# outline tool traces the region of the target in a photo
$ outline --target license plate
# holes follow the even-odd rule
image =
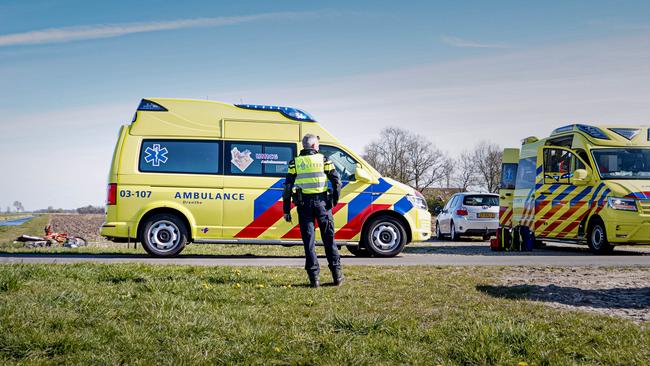
[[[479,218],[494,218],[497,216],[493,213],[478,213],[477,216]]]

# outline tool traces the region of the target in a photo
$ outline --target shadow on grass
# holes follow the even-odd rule
[[[580,307],[606,308],[621,309],[650,309],[650,287],[624,288],[594,289],[584,289],[573,287],[565,287],[550,284],[552,285],[519,285],[507,286],[477,285],[477,290],[498,298],[530,300],[548,302],[555,302],[568,305]]]

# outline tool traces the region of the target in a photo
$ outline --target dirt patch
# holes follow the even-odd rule
[[[102,214],[51,214],[51,224],[55,232],[66,232],[75,236],[80,236],[84,238],[89,242],[94,242],[105,241],[99,234],[99,231],[104,221],[105,216]]]
[[[650,269],[638,268],[591,268],[577,267],[575,268],[519,268],[508,270],[502,279],[501,284],[496,286],[480,286],[479,290],[486,292],[494,296],[510,298],[525,299],[542,302],[552,307],[564,309],[575,309],[602,314],[626,318],[636,322],[650,322]]]

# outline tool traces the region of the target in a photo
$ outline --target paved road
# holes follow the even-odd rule
[[[485,243],[479,242],[429,242],[407,247],[402,255],[394,258],[360,258],[346,255],[342,260],[344,265],[381,265],[398,266],[431,265],[474,266],[478,265],[491,266],[650,266],[650,250],[631,248],[617,249],[612,255],[598,256],[588,253],[584,248],[566,245],[555,245],[527,253],[499,253],[491,252]],[[138,254],[82,254],[68,253],[58,254],[42,253],[16,254],[0,253],[0,263],[34,263],[65,264],[90,262],[95,263],[144,263],[160,265],[240,266],[288,266],[303,267],[304,258],[289,256],[235,256],[213,255],[182,255],[176,258],[165,259],[153,258]]]

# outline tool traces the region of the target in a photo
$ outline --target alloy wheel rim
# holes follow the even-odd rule
[[[157,250],[161,252],[168,252],[174,249],[180,242],[180,231],[177,225],[167,220],[163,220],[155,222],[149,229],[147,235],[149,241],[155,248]]]
[[[399,231],[396,226],[390,223],[383,223],[378,225],[373,229],[372,236],[372,240],[374,245],[378,250],[387,252],[390,251],[399,245],[401,238]]]
[[[603,240],[604,237],[602,229],[600,226],[596,226],[592,232],[592,236],[591,238],[592,244],[594,248],[599,249],[601,247]]]

